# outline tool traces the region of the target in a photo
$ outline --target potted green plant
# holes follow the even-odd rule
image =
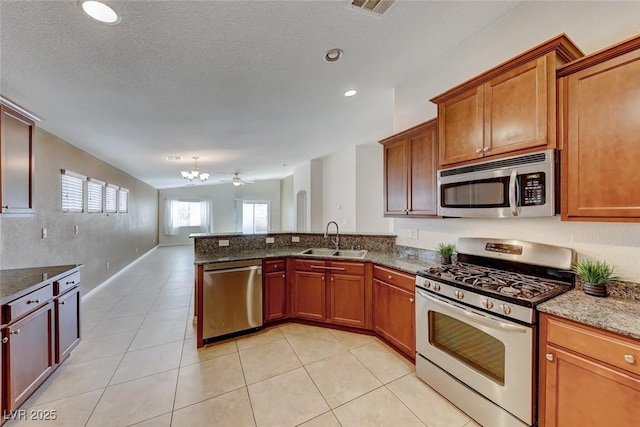
[[[599,297],[607,297],[607,286],[609,282],[619,280],[621,279],[615,275],[615,267],[603,261],[594,261],[587,259],[577,263],[574,267],[574,272],[584,279],[583,290],[586,294]]]
[[[440,260],[442,264],[451,264],[452,256],[456,249],[455,244],[450,243],[446,244],[441,242],[438,246],[437,251],[440,256]]]

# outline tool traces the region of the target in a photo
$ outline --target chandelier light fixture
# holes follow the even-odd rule
[[[209,178],[210,174],[204,172],[200,172],[198,168],[198,161],[199,157],[193,157],[194,161],[194,168],[189,171],[181,171],[182,178],[192,181],[197,178],[198,178],[203,182]]]

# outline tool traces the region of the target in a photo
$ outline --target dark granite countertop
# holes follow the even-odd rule
[[[0,305],[9,302],[43,286],[47,283],[50,283],[82,267],[82,265],[64,265],[62,266],[54,266],[14,269],[0,270]]]
[[[295,257],[326,260],[341,261],[353,261],[370,262],[409,273],[414,275],[417,271],[432,267],[436,262],[412,258],[392,252],[368,251],[364,258],[351,258],[345,257],[319,256],[299,255],[305,248],[294,247],[296,248],[277,248],[266,250],[242,250],[235,253],[226,254],[224,257],[204,256],[196,254],[194,261],[196,265],[216,262],[258,259],[280,258],[285,257]]]
[[[580,323],[616,333],[640,340],[640,301],[636,299],[610,296],[605,298],[593,297],[585,294],[580,288],[577,288],[536,306],[539,311],[576,321]]]

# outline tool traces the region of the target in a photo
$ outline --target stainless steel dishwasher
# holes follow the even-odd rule
[[[207,343],[227,336],[238,335],[243,332],[258,329],[263,325],[262,316],[262,275],[261,260],[249,260],[212,263],[204,266],[203,299],[203,342]]]

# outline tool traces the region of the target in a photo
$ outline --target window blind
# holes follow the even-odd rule
[[[88,212],[93,213],[99,213],[103,212],[103,194],[104,182],[99,181],[89,177],[87,184],[87,208]]]
[[[128,211],[128,198],[129,190],[124,188],[120,188],[118,196],[118,212],[123,213],[129,212]]]
[[[110,213],[115,213],[117,210],[117,197],[118,187],[111,184],[107,184],[105,191],[105,212]]]
[[[84,203],[83,192],[83,185],[84,177],[69,171],[62,170],[62,181],[61,185],[62,193],[62,212],[83,212]]]

